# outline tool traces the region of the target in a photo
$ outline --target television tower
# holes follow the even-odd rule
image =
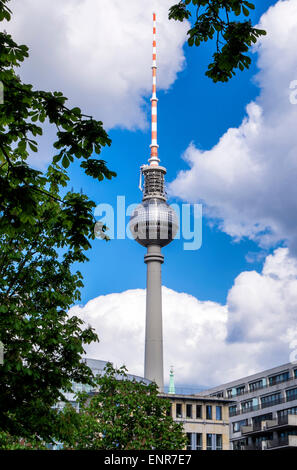
[[[147,249],[147,253],[144,257],[144,261],[147,265],[146,313],[145,342],[144,377],[157,383],[159,391],[163,391],[164,382],[163,375],[163,345],[162,322],[162,295],[161,266],[164,261],[164,257],[161,253],[161,249],[172,241],[178,231],[178,221],[175,211],[166,203],[165,180],[166,169],[159,165],[157,137],[157,104],[158,100],[156,94],[156,14],[153,13],[153,39],[152,72],[151,123],[151,134],[150,157],[147,164],[141,166],[140,171],[144,181],[144,186],[140,185],[143,195],[142,203],[136,207],[130,219],[130,229],[135,240]]]

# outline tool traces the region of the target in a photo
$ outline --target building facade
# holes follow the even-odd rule
[[[94,387],[84,384],[72,382],[72,392],[64,393],[66,401],[58,401],[54,408],[63,409],[66,403],[70,403],[78,412],[79,409],[78,402],[76,396],[77,392],[85,392],[90,393],[95,392]],[[98,360],[97,359],[85,358],[83,360],[92,371],[94,376],[103,375],[104,373],[104,369],[108,361]],[[148,384],[150,381],[142,377],[130,374],[127,374],[127,379],[130,380],[142,381]],[[118,378],[121,380],[121,377]]]
[[[233,400],[214,397],[205,397],[193,395],[171,394],[162,393],[161,396],[170,400],[171,404],[171,415],[175,421],[183,423],[184,430],[187,435],[188,442],[187,446],[187,450],[229,450],[229,407]]]
[[[229,405],[230,435],[231,450],[252,450],[297,449],[297,364],[288,363],[283,365],[218,386],[202,392],[200,394],[232,399],[235,403]]]
[[[171,403],[171,415],[175,421],[183,423],[183,427],[188,439],[187,450],[230,450],[229,437],[229,407],[236,402],[228,398],[219,398],[215,396],[186,395],[182,394],[162,393],[158,396],[169,399]],[[65,394],[68,402],[79,412],[78,404],[76,397],[76,392],[86,391],[91,395],[96,391],[90,386],[77,383],[73,383],[72,393]],[[107,363],[106,361],[91,359],[83,359],[91,369],[95,376],[104,374],[104,369]],[[129,380],[135,380],[149,383],[149,380],[135,375],[127,374]],[[62,446],[59,442],[49,448],[61,450]],[[61,409],[65,406],[65,402],[60,401],[56,405],[57,408]]]

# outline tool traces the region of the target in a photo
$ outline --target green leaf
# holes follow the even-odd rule
[[[190,47],[192,47],[194,43],[194,37],[190,37],[188,40],[188,43]]]
[[[70,164],[69,158],[65,155],[64,155],[62,159],[62,164],[64,168],[68,168]]]
[[[243,13],[245,16],[249,16],[249,10],[243,6],[242,8],[243,12]]]
[[[33,143],[29,141],[28,142],[30,148],[33,152],[37,152],[37,150],[38,150],[36,145]]]

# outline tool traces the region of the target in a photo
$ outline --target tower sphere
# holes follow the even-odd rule
[[[161,247],[168,245],[174,238],[178,230],[179,224],[176,212],[166,202],[158,198],[151,198],[144,201],[136,207],[130,219],[129,225],[133,237],[140,245],[147,247],[150,245],[157,245]]]

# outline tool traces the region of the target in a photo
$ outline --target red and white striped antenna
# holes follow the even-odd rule
[[[151,144],[150,146],[151,150],[150,157],[149,161],[151,166],[158,166],[159,162],[158,154],[157,133],[157,102],[158,100],[156,96],[156,73],[157,69],[156,60],[156,15],[157,14],[153,13],[153,42],[152,65],[152,76],[153,82],[152,86],[151,109]]]

